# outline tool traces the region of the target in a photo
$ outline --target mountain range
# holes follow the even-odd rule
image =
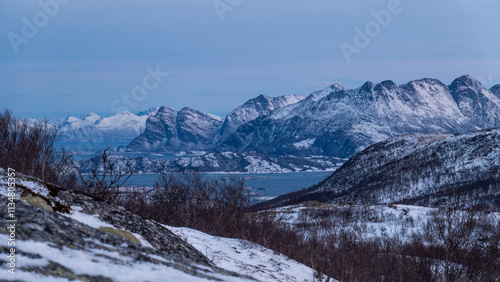
[[[378,84],[367,82],[358,88],[347,90],[336,83],[323,90],[314,92],[301,102],[275,110],[269,116],[254,120],[241,126],[230,136],[215,147],[219,151],[257,151],[270,154],[321,155],[346,158],[375,143],[397,135],[408,133],[462,133],[485,128],[500,126],[500,100],[498,96],[498,85],[489,90],[467,75],[455,79],[448,87],[438,80],[425,78],[397,86],[393,81],[384,81]]]
[[[306,97],[291,95],[274,98],[260,96],[250,100],[227,115],[224,120],[191,109],[185,108],[178,112],[163,106],[156,115],[149,118],[144,132],[128,145],[129,149],[137,151],[171,152],[181,150],[203,150],[217,152],[256,152],[275,156],[286,155],[303,156],[320,155],[330,157],[347,158],[375,143],[397,135],[409,133],[442,133],[455,134],[469,132],[475,130],[500,126],[500,84],[488,90],[470,76],[465,75],[456,79],[448,86],[436,79],[425,78],[398,85],[389,80],[375,84],[367,82],[357,89],[345,89],[336,83],[322,90],[314,92]]]
[[[154,108],[136,115],[126,112],[120,112],[110,117],[101,117],[95,114],[88,114],[79,118],[67,117],[61,125],[64,141],[83,141],[87,140],[112,141],[131,141],[126,148],[131,151],[176,153],[180,151],[199,150],[215,153],[223,159],[224,152],[245,153],[256,152],[261,158],[287,156],[308,157],[313,156],[346,159],[373,144],[401,134],[422,133],[458,134],[486,128],[500,127],[500,84],[488,90],[470,76],[465,75],[456,79],[448,86],[436,79],[425,78],[398,85],[389,80],[374,84],[368,81],[356,89],[347,89],[335,84],[307,96],[289,95],[272,98],[261,95],[248,101],[231,112],[223,119],[213,115],[188,108],[177,110],[167,107]],[[285,163],[280,163],[281,167],[286,167]]]

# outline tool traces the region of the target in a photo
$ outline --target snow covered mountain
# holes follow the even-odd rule
[[[140,115],[136,115],[126,111],[119,112],[109,117],[102,117],[94,113],[90,113],[82,116],[80,118],[69,116],[61,122],[61,130],[62,136],[61,141],[129,141],[136,137],[144,131],[147,119],[149,115],[155,113],[154,109],[150,109],[149,112],[144,112]]]
[[[324,155],[344,158],[353,155],[370,145],[390,137],[406,133],[462,133],[487,127],[500,126],[500,100],[496,95],[482,87],[480,83],[466,75],[456,79],[451,85],[447,86],[438,80],[425,78],[397,86],[393,81],[384,81],[375,85],[369,81],[357,89],[346,90],[336,83],[321,91],[314,92],[305,99],[295,104],[275,110],[268,117],[256,119],[241,126],[230,136],[217,145],[217,151],[255,151],[276,155],[286,154],[297,155]]]
[[[183,150],[203,150],[207,148],[212,144],[214,137],[220,129],[222,125],[222,118],[195,110],[188,108],[184,108],[177,112],[174,108],[160,107],[156,115],[152,116],[147,119],[145,131],[133,140],[127,147],[130,149],[138,151],[156,151],[173,152]]]
[[[239,126],[257,118],[268,115],[274,110],[301,101],[305,97],[298,95],[287,95],[274,98],[261,95],[240,106],[227,115],[223,122],[221,118],[207,113],[203,113],[189,108],[184,108],[178,112],[171,108],[161,107],[156,115],[148,119],[146,129],[143,134],[132,141],[127,147],[130,149],[138,151],[154,151],[173,152],[181,150],[207,150],[212,149],[217,142],[223,140],[234,132]]]
[[[481,206],[500,207],[500,138],[500,129],[487,129],[459,135],[443,134],[408,134],[395,137],[373,145],[352,157],[340,168],[320,184],[299,192],[292,196],[288,195],[274,200],[274,204],[288,204],[290,198],[295,202],[302,202],[312,200],[332,202],[352,202],[358,204],[373,204],[404,203],[422,205],[434,205],[446,202],[451,192],[465,197],[468,205],[473,206]]]
[[[500,101],[499,97],[486,89],[477,81],[469,76],[464,76],[459,79],[456,79],[449,87],[451,93],[461,112],[470,120],[475,124],[481,128],[488,128],[498,126],[500,126]],[[497,90],[493,88],[493,92]]]

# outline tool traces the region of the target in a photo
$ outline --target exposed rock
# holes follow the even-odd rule
[[[15,219],[17,219],[15,233],[16,276],[10,278],[31,281],[47,281],[57,278],[75,279],[85,281],[162,280],[166,277],[175,277],[186,280],[248,281],[252,279],[216,267],[205,256],[161,225],[141,218],[128,212],[123,208],[82,194],[51,185],[37,179],[17,174],[17,179],[25,186],[17,189],[15,204]],[[113,234],[99,230],[74,219],[83,215],[93,217],[121,231],[138,234],[154,248],[145,247]],[[3,253],[8,253],[12,246],[8,246],[10,229],[5,228],[10,225],[9,213],[4,212],[0,214],[0,247]],[[68,205],[69,209],[67,214],[60,211],[50,212],[20,199],[28,195],[49,195],[44,198],[39,197],[47,206]],[[6,196],[7,180],[3,169],[0,173],[0,205],[6,207],[9,201]],[[7,264],[7,256],[1,256],[0,263]]]

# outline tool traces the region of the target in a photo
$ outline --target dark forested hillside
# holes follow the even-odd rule
[[[446,200],[452,194],[461,194],[470,206],[484,205],[496,208],[500,207],[500,129],[488,129],[460,135],[436,134],[409,134],[395,137],[371,146],[354,156],[323,182],[308,189],[280,197],[267,204],[277,205],[315,200],[333,202],[352,202],[358,204],[403,203],[423,205],[438,205]]]

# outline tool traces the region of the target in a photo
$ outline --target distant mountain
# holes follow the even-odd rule
[[[156,114],[147,119],[145,131],[133,140],[126,148],[138,151],[153,151],[172,152],[184,150],[202,150],[206,149],[212,144],[214,137],[220,129],[223,123],[222,118],[195,110],[188,108],[184,108],[179,111],[166,107],[160,107]]]
[[[298,95],[287,95],[274,98],[261,95],[248,101],[234,110],[223,120],[219,117],[207,113],[203,113],[189,108],[184,108],[178,112],[174,109],[165,107],[161,107],[155,116],[152,116],[148,119],[146,129],[141,135],[133,140],[127,147],[132,150],[141,151],[145,152],[149,151],[172,152],[190,150],[209,150],[213,148],[216,143],[223,140],[230,135],[240,126],[259,117],[268,115],[274,110],[301,101],[305,97]]]
[[[274,205],[280,205],[314,200],[337,203],[344,202],[350,202],[358,204],[374,204],[403,203],[421,205],[436,205],[445,202],[451,194],[462,194],[469,206],[482,205],[500,207],[500,129],[488,129],[460,135],[440,134],[409,134],[396,137],[374,144],[351,158],[341,167],[320,184],[299,192],[277,198],[267,204]]]
[[[258,118],[241,126],[232,134],[217,145],[216,151],[254,151],[274,155],[321,155],[333,157],[347,158],[374,143],[405,133],[462,133],[489,127],[500,126],[500,99],[492,92],[487,90],[469,76],[465,75],[456,79],[451,85],[447,86],[438,80],[425,78],[397,86],[393,81],[384,81],[376,85],[368,82],[356,89],[347,90],[337,84],[313,93],[298,103],[274,110],[269,116]]]
[[[119,112],[109,117],[102,117],[94,113],[90,113],[82,116],[80,118],[69,116],[61,122],[61,130],[62,136],[61,141],[129,141],[136,137],[144,131],[148,116],[146,115],[140,116],[124,111],[123,112]]]

